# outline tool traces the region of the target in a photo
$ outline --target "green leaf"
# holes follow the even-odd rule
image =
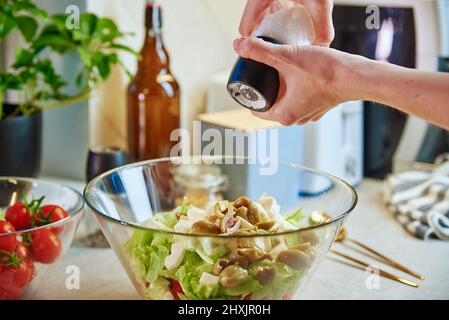
[[[0,13],[0,38],[2,38],[4,37],[12,31],[17,25],[17,20],[14,18],[1,12]]]
[[[115,39],[122,36],[122,34],[115,23],[115,22],[108,18],[99,18],[96,27],[95,34],[100,40],[105,42],[114,40]]]
[[[35,35],[38,27],[38,24],[34,18],[27,16],[20,16],[16,17],[18,25],[19,28],[23,36],[27,41],[31,41]]]
[[[97,63],[96,65],[98,69],[100,75],[103,80],[106,80],[108,77],[111,71],[110,64],[110,58],[107,56],[101,56],[101,57]]]
[[[63,53],[69,49],[73,48],[73,42],[72,42],[61,34],[55,34],[44,34],[37,38],[33,43],[33,47],[37,49],[41,49],[43,47],[50,47],[54,50],[60,53]]]
[[[13,68],[17,69],[23,67],[28,66],[32,63],[34,58],[34,54],[28,50],[19,48],[16,53],[16,60],[14,64],[13,63]]]
[[[4,211],[0,208],[0,221],[6,220],[5,219],[5,215]]]
[[[117,50],[128,52],[139,57],[140,53],[127,46],[119,44],[112,44],[110,47]]]
[[[299,222],[304,218],[304,216],[302,212],[302,209],[300,209],[297,211],[292,215],[286,218],[286,221],[290,223],[295,226],[298,226]]]
[[[98,19],[96,15],[89,13],[85,13],[81,15],[80,22],[80,30],[85,38],[87,38],[93,34],[95,32],[97,24]]]

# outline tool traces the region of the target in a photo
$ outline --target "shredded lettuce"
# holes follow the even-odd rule
[[[168,212],[154,215],[153,218],[156,221],[162,224],[171,229],[173,229],[176,224],[177,224],[178,220],[177,215],[176,217],[176,212],[172,211],[170,212]]]
[[[211,273],[214,265],[206,263],[196,252],[187,251],[182,264],[178,269],[175,274],[176,279],[179,281],[183,289],[185,296],[190,300],[220,299],[224,299],[226,298],[220,290],[220,286],[218,284],[214,285],[199,284],[200,278],[203,272]]]
[[[132,267],[140,278],[146,282],[150,282],[150,285],[153,281],[157,280],[160,273],[164,268],[165,259],[169,254],[172,241],[172,236],[156,232],[141,230],[135,230],[129,240],[125,244],[124,248],[130,259]]]
[[[295,212],[295,213],[290,216],[286,218],[286,221],[295,226],[296,227],[298,227],[300,221],[305,217],[302,211],[302,209],[300,209]]]

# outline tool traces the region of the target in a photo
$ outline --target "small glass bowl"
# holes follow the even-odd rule
[[[17,231],[13,233],[4,234],[0,234],[0,242],[7,237],[14,236],[21,242],[25,244],[28,241],[33,241],[33,237],[41,230],[49,230],[56,235],[60,242],[61,250],[58,256],[50,263],[43,264],[35,261],[31,249],[31,262],[34,267],[34,273],[32,279],[28,285],[13,292],[2,289],[0,283],[0,299],[32,299],[45,283],[51,275],[52,266],[58,262],[65,255],[71,244],[78,225],[83,214],[84,202],[81,194],[72,188],[55,183],[46,182],[35,179],[8,177],[0,177],[0,207],[4,213],[7,208],[19,201],[24,197],[29,201],[33,199],[37,199],[45,196],[42,205],[50,204],[62,207],[69,215],[69,216],[57,222],[43,226],[30,229]],[[4,266],[0,266],[0,273],[4,271]]]

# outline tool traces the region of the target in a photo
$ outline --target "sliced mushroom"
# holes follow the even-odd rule
[[[247,207],[242,206],[242,207],[237,208],[236,211],[235,215],[236,217],[240,217],[245,220],[247,220],[247,215],[248,211]]]
[[[256,227],[260,228],[258,229],[268,230],[272,229],[276,223],[273,221],[269,221],[267,222],[263,222],[256,224]]]
[[[224,287],[227,288],[231,288],[239,286],[246,282],[248,278],[248,271],[240,266],[238,265],[231,265],[227,267],[220,273],[219,279],[219,283]]]
[[[263,285],[265,285],[269,283],[275,278],[276,274],[276,269],[273,267],[263,267],[258,270],[255,276],[256,279]]]
[[[262,251],[255,248],[244,248],[240,249],[236,249],[236,254],[240,256],[244,256],[248,258],[249,263],[253,263],[258,262],[265,260],[272,260],[272,256],[268,253],[262,252]]]
[[[242,267],[243,268],[247,268],[249,264],[249,260],[248,257],[240,255],[237,250],[239,249],[235,249],[233,250],[232,250],[230,255],[229,258],[229,263],[233,265],[238,265]]]
[[[303,270],[307,267],[308,267],[310,263],[310,259],[308,255],[302,251],[289,249],[290,250],[285,250],[280,252],[276,258],[276,261],[279,262],[283,263],[296,270]]]
[[[210,222],[204,221],[199,221],[193,224],[190,232],[193,234],[197,234],[216,235],[220,234],[220,228],[216,225]]]
[[[230,262],[229,260],[225,259],[220,259],[216,261],[213,267],[213,271],[212,272],[213,274],[218,276],[222,271],[222,270],[228,266],[229,266]]]

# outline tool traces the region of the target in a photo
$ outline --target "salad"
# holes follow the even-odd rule
[[[315,255],[314,247],[320,243],[320,237],[312,231],[305,231],[301,233],[279,234],[283,232],[298,230],[303,216],[301,209],[286,218],[280,212],[280,207],[273,197],[264,196],[256,201],[241,196],[233,202],[227,201],[219,201],[211,203],[204,209],[197,208],[187,201],[172,211],[156,214],[147,222],[147,226],[153,230],[135,230],[124,246],[124,250],[130,262],[132,270],[141,284],[141,288],[146,299],[168,300],[242,299],[246,300],[275,299],[290,299],[298,288]]]
[[[35,275],[35,263],[50,264],[58,259],[62,250],[62,245],[59,235],[64,230],[62,226],[41,229],[20,234],[7,235],[18,231],[25,230],[50,224],[59,221],[68,217],[68,213],[61,207],[54,205],[42,205],[45,196],[28,202],[25,199],[10,206],[4,211],[0,210],[0,300],[11,300],[20,298],[22,294],[22,290],[31,283]]]

